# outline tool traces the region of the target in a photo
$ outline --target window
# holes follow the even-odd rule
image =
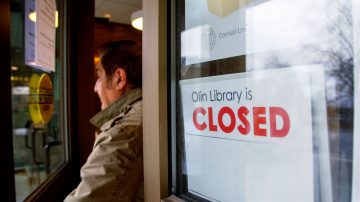
[[[359,41],[357,35],[359,35],[359,6],[355,1],[327,0],[314,1],[308,0],[231,0],[227,1],[215,0],[200,1],[180,0],[177,4],[176,24],[178,53],[176,61],[176,108],[172,113],[176,114],[176,126],[175,142],[172,146],[175,153],[174,166],[174,192],[181,197],[189,200],[220,201],[340,201],[349,202],[356,199],[359,181],[358,153],[360,145],[355,131],[358,131],[358,95]]]
[[[13,0],[11,3],[11,73],[12,95],[12,116],[14,159],[14,166],[16,194],[16,201],[22,201],[36,189],[65,163],[66,159],[66,138],[68,133],[66,125],[67,120],[66,95],[66,71],[64,67],[64,59],[61,54],[64,50],[62,38],[63,28],[57,21],[58,11],[62,15],[61,5],[63,1],[57,1],[58,5],[52,5],[47,1],[42,1],[47,5],[42,4],[44,11],[51,13],[45,20],[52,22],[50,25],[41,25],[47,29],[44,35],[38,34],[36,32],[35,24],[39,22],[44,15],[36,13],[36,8],[41,4],[36,4],[34,0],[19,1]],[[41,54],[48,53],[49,65],[44,65],[34,64],[35,50],[35,38],[39,38],[42,36],[47,38],[47,46],[40,51]]]

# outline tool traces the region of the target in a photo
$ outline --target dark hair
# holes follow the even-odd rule
[[[142,86],[142,61],[141,46],[134,41],[130,40],[120,40],[122,41],[108,42],[101,46],[100,52],[101,64],[106,73],[106,77],[108,78],[112,77],[116,69],[120,67],[124,69],[126,73],[128,85],[134,88]]]

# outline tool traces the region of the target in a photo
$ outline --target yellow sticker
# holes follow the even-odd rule
[[[45,124],[49,122],[52,116],[54,108],[54,97],[52,83],[50,77],[45,73],[40,76],[37,74],[33,74],[30,79],[29,87],[30,89],[29,102],[29,110],[32,121],[36,124]]]
[[[216,15],[221,18],[223,18],[227,16],[245,6],[250,3],[251,3],[252,0],[207,0],[208,10],[212,13]]]

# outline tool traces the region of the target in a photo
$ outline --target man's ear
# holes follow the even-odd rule
[[[114,75],[114,79],[116,83],[115,86],[118,90],[122,90],[126,87],[127,81],[127,76],[125,70],[122,68],[117,68],[115,71]]]

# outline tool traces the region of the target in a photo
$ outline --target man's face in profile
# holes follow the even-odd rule
[[[116,87],[117,83],[115,80],[114,75],[113,76],[108,78],[103,67],[100,62],[96,65],[95,69],[97,78],[94,88],[95,93],[97,93],[100,99],[101,104],[101,108],[102,110],[109,106],[112,103],[119,98],[119,93]]]

